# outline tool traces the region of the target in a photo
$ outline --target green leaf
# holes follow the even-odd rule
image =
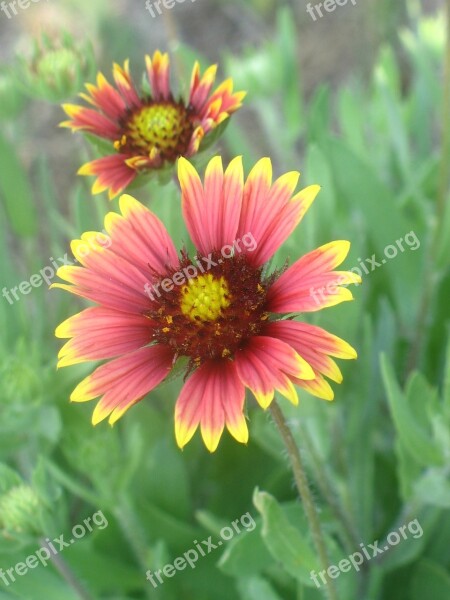
[[[251,577],[249,578],[243,578],[238,581],[237,585],[241,600],[282,600],[282,598],[277,594],[273,588],[265,579],[258,577]]]
[[[450,423],[450,334],[448,337],[446,350],[445,355],[445,368],[443,382],[443,390],[444,416],[446,417],[446,421]]]
[[[435,528],[439,527],[439,523],[441,511],[437,509],[426,509],[415,511],[415,518],[404,524],[403,535],[398,528],[397,520],[394,525],[389,526],[389,532],[386,539],[378,544],[384,552],[381,558],[381,565],[385,571],[392,571],[410,563],[416,559],[423,553],[424,549],[431,541],[435,532]],[[389,535],[394,532],[401,538],[397,545],[391,545],[388,540]]]
[[[401,110],[401,106],[396,96],[399,91],[398,73],[393,73],[392,71],[394,64],[392,53],[385,48],[384,65],[379,65],[376,70],[376,82],[384,108],[384,112],[387,118],[390,132],[389,139],[394,149],[404,177],[406,180],[411,170],[411,161],[408,137],[405,128],[405,122]]]
[[[282,78],[281,86],[284,109],[284,120],[287,125],[281,130],[287,144],[292,147],[295,141],[303,128],[304,121],[303,108],[303,102],[300,85],[300,79],[298,59],[298,35],[294,16],[290,7],[286,6],[277,12],[277,48],[279,52],[279,59],[275,68],[280,70]],[[292,76],[294,72],[297,76]]]
[[[221,123],[205,136],[202,140],[198,151],[201,152],[205,151],[209,149],[221,138],[229,124],[231,118],[227,118],[226,120]]]
[[[23,484],[23,480],[19,474],[4,463],[0,463],[0,493],[4,493],[13,487]]]
[[[351,88],[346,87],[339,91],[338,102],[338,113],[340,126],[344,139],[348,141],[352,149],[361,156],[366,156],[369,149],[365,139],[364,134],[366,127],[367,116],[365,112],[364,105],[366,100],[358,89]]]
[[[166,438],[162,438],[156,442],[151,451],[150,460],[154,470],[154,477],[150,477],[146,487],[146,494],[148,499],[153,503],[174,516],[182,519],[187,518],[191,511],[189,482],[186,468],[181,454],[171,441]],[[160,469],[160,464],[165,464],[165,470]]]
[[[37,215],[34,194],[29,182],[27,173],[15,151],[15,146],[10,142],[0,133],[0,161],[2,173],[0,179],[0,195],[4,201],[5,209],[12,227],[16,234],[22,237],[27,237],[35,235],[37,228]]]
[[[99,594],[110,592],[126,591],[131,592],[137,588],[142,587],[143,581],[142,573],[138,570],[131,568],[126,562],[105,554],[99,553],[93,546],[90,540],[79,540],[73,547],[69,548],[64,555],[64,559],[82,579],[91,582],[93,591]]]
[[[431,561],[424,559],[419,564],[414,570],[410,586],[411,600],[422,600],[425,598],[432,598],[432,600],[448,600],[450,597],[450,577],[447,571],[442,567]]]
[[[238,577],[245,577],[258,574],[271,565],[273,561],[272,557],[265,544],[261,536],[261,519],[256,519],[256,530],[251,532],[244,533],[233,538],[227,545],[225,550],[220,559],[218,566],[223,572],[231,576]]]
[[[47,600],[79,600],[80,595],[73,590],[69,585],[52,572],[52,569],[48,564],[46,569],[39,563],[38,566],[32,569],[28,569],[24,576],[15,576],[15,582],[10,584],[11,590],[15,595],[22,600],[41,600],[44,598]],[[4,586],[1,582],[2,589]],[[24,557],[23,563],[26,557]]]
[[[305,250],[315,247],[322,244],[324,237],[332,239],[332,231],[336,206],[336,197],[333,178],[329,163],[327,158],[316,144],[312,144],[307,147],[306,162],[305,160],[308,185],[320,184],[321,188],[317,203],[321,210],[312,210],[303,224],[302,230],[298,232],[298,237],[305,240]],[[317,234],[320,226],[320,236]]]
[[[311,141],[320,141],[326,136],[330,130],[331,122],[330,99],[330,90],[329,86],[325,84],[321,84],[317,89],[311,101],[308,112],[308,139]]]
[[[429,504],[443,508],[450,508],[450,479],[446,468],[442,469],[438,469],[434,468],[427,471],[416,483],[414,487],[416,498],[424,504]]]
[[[373,251],[379,265],[374,273],[371,266],[368,274],[363,274],[363,284],[370,279],[371,287],[382,277],[380,284],[383,295],[391,293],[395,294],[396,307],[405,323],[415,322],[420,290],[417,280],[421,273],[424,253],[421,241],[422,232],[417,228],[411,232],[411,222],[406,219],[395,204],[395,200],[391,191],[381,180],[371,166],[350,150],[344,142],[331,137],[320,139],[320,147],[328,159],[335,181],[335,187],[337,194],[337,207],[344,214],[347,221],[352,223],[352,238],[359,234],[369,240],[371,251],[366,257],[370,258]],[[365,260],[364,253],[369,249],[360,245],[359,249],[354,246],[358,256]],[[404,240],[409,233],[416,234],[418,243],[408,236],[409,244]],[[384,252],[389,247],[389,258]],[[403,252],[397,243],[399,239]]]
[[[320,564],[305,533],[294,527],[289,521],[282,508],[274,497],[267,493],[256,489],[253,496],[253,501],[255,506],[261,514],[263,521],[262,538],[273,557],[289,574],[300,581],[305,585],[310,586],[314,585],[310,577],[310,571],[315,570],[320,570]]]
[[[425,429],[416,419],[396,379],[395,374],[386,356],[382,354],[381,363],[381,370],[392,417],[398,434],[405,447],[411,455],[417,462],[425,467],[432,465],[441,465],[443,461],[442,455],[434,442],[427,434]]]

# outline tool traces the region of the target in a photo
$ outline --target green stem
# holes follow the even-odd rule
[[[308,483],[302,460],[298,446],[279,406],[274,399],[270,406],[271,413],[274,421],[279,431],[287,450],[291,464],[295,480],[304,508],[307,517],[318,556],[322,567],[322,571],[326,572],[330,564],[320,523]],[[337,600],[338,598],[336,590],[334,586],[334,581],[327,576],[327,585],[322,588],[327,599],[330,600]]]
[[[139,566],[142,570],[144,574],[148,569],[147,561],[148,545],[143,531],[143,527],[136,516],[136,512],[128,496],[124,495],[120,500],[114,512],[114,514],[120,526],[121,530],[131,549]],[[148,599],[156,598],[151,589],[147,584],[145,590],[145,594]]]
[[[301,438],[304,442],[313,464],[314,470],[317,475],[316,482],[326,500],[339,522],[341,523],[346,540],[346,546],[349,551],[352,551],[360,545],[360,537],[355,525],[349,515],[341,504],[339,496],[331,483],[329,475],[315,447],[307,430],[298,424],[301,434]]]
[[[93,600],[92,596],[88,592],[78,580],[72,570],[64,560],[60,554],[52,554],[51,559],[50,559],[55,568],[66,582],[74,591],[81,600]],[[50,551],[47,543],[42,537],[39,541],[43,547]]]

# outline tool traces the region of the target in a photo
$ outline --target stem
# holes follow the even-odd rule
[[[135,514],[135,510],[129,498],[124,495],[119,502],[116,509],[113,511],[123,534],[133,552],[135,558],[139,566],[145,572],[149,569],[146,561],[148,552],[148,546],[143,532],[143,528]],[[149,585],[146,585],[144,589],[145,596],[149,599],[156,598]]]
[[[359,546],[360,538],[357,530],[349,515],[341,504],[339,496],[331,483],[329,475],[325,468],[321,459],[318,454],[309,434],[305,428],[298,424],[302,438],[309,453],[317,476],[317,484],[333,512],[338,520],[342,525],[346,540],[347,550],[352,551]]]
[[[319,519],[309,487],[300,452],[297,446],[292,433],[277,402],[274,400],[270,406],[271,414],[286,447],[288,453],[296,484],[301,498],[311,531],[314,544],[316,548],[322,568],[326,572],[330,564]],[[323,587],[324,592],[328,600],[337,600],[338,598],[333,580],[327,577],[327,585]]]
[[[60,555],[51,554],[51,561],[58,572],[67,583],[75,592],[81,600],[93,600],[92,596],[88,592],[77,579],[72,570]],[[43,547],[47,548],[51,552],[48,544],[42,537],[39,541]]]

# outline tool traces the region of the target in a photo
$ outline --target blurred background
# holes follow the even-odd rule
[[[151,12],[142,0],[34,0],[0,8],[0,472],[0,568],[6,571],[43,546],[101,510],[109,525],[96,526],[50,561],[12,579],[0,576],[0,600],[83,599],[242,600],[316,600],[324,596],[310,578],[311,563],[305,560],[312,542],[283,449],[270,418],[248,397],[250,444],[242,447],[225,434],[216,453],[209,455],[198,436],[181,453],[173,435],[173,410],[182,380],[170,380],[131,410],[115,427],[90,425],[93,403],[69,405],[71,389],[94,368],[88,364],[55,371],[59,341],[54,338],[54,327],[86,305],[60,290],[21,285],[46,267],[49,281],[55,281],[54,265],[68,253],[70,240],[89,230],[102,230],[105,213],[118,207],[103,194],[92,198],[90,179],[75,176],[80,165],[100,154],[83,138],[57,126],[65,117],[59,103],[71,102],[100,69],[110,80],[112,63],[129,59],[136,83],[144,70],[144,55],[158,49],[171,52],[173,81],[185,95],[193,63],[198,58],[203,68],[217,61],[221,80],[231,75],[236,89],[249,91],[242,109],[232,117],[223,137],[197,163],[200,170],[211,155],[221,153],[226,160],[242,153],[247,171],[261,156],[271,156],[277,176],[293,168],[302,172],[302,184],[319,183],[323,190],[296,232],[276,255],[274,268],[333,239],[349,239],[353,247],[344,267],[360,270],[364,283],[353,290],[355,301],[304,317],[346,339],[358,350],[358,361],[340,365],[345,376],[331,405],[303,393],[297,409],[280,400],[304,457],[333,564],[379,539],[381,547],[391,532],[416,519],[424,534],[408,537],[362,567],[340,575],[335,582],[340,600],[448,600],[450,596],[450,354],[449,350],[450,242],[450,54],[444,0],[356,0],[313,19],[304,0],[189,0]],[[157,570],[195,546],[194,540],[217,539],[221,529],[248,512],[255,518],[256,528],[242,533],[155,588],[146,578],[146,569]],[[178,217],[179,192],[173,182],[161,188],[153,181],[132,193],[161,217],[178,244],[188,237]]]

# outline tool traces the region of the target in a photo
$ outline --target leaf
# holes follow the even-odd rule
[[[430,438],[427,434],[425,429],[416,419],[402,391],[399,386],[392,368],[386,356],[382,354],[381,361],[381,370],[392,417],[398,434],[405,447],[414,459],[420,464],[425,467],[432,465],[441,465],[443,462],[443,458],[435,443]]]
[[[353,151],[362,156],[366,156],[369,149],[364,136],[367,118],[364,108],[364,98],[359,90],[351,89],[346,87],[339,91],[338,102],[338,110],[340,126],[344,139],[348,141]]]
[[[111,592],[125,591],[130,592],[142,586],[142,575],[139,570],[132,569],[126,562],[114,557],[99,553],[93,546],[90,540],[81,540],[72,547],[68,549],[64,556],[64,559],[82,579],[91,582],[93,591],[99,594]]]
[[[310,587],[314,585],[310,577],[310,571],[315,570],[320,570],[320,565],[306,535],[290,524],[283,510],[274,497],[267,493],[256,489],[253,496],[253,501],[255,506],[261,514],[263,521],[262,538],[273,557],[290,575]]]
[[[80,595],[73,590],[68,584],[60,579],[59,576],[55,575],[51,568],[44,569],[41,563],[32,569],[28,569],[24,576],[19,576],[15,575],[15,583],[10,583],[12,592],[22,600],[42,600],[43,597],[47,600],[79,600]]]
[[[277,12],[277,48],[279,53],[277,63],[275,68],[280,70],[282,78],[281,86],[284,111],[284,120],[286,125],[281,132],[285,139],[285,143],[292,147],[296,139],[301,132],[305,120],[303,114],[303,102],[300,85],[300,80],[298,58],[298,36],[294,16],[290,7],[286,6]],[[294,72],[297,76],[291,76]]]
[[[189,483],[186,467],[181,454],[171,441],[166,438],[162,438],[154,444],[149,457],[152,467],[146,487],[146,497],[153,503],[174,516],[182,519],[187,518],[191,511]],[[161,471],[160,464],[164,464],[165,468]]]
[[[450,334],[448,337],[446,350],[445,355],[445,368],[443,382],[443,393],[444,415],[448,424],[450,421]]]
[[[271,565],[273,561],[272,557],[261,536],[261,519],[256,519],[256,530],[251,532],[244,533],[235,537],[227,544],[226,548],[219,561],[218,565],[221,570],[228,575],[236,577],[245,577],[258,574]]]
[[[443,508],[450,508],[450,479],[446,468],[442,469],[431,469],[424,474],[416,483],[414,487],[415,495],[418,500],[423,503],[432,505]]]
[[[326,84],[321,84],[317,89],[311,101],[308,112],[308,137],[309,141],[314,141],[319,142],[327,135],[330,130],[331,122],[330,99],[330,87]]]
[[[34,194],[29,182],[28,176],[15,150],[15,146],[11,143],[0,133],[0,162],[1,166],[0,189],[0,195],[4,201],[5,209],[12,227],[16,234],[22,237],[30,237],[36,234],[37,228],[37,214]]]
[[[259,577],[252,577],[248,578],[243,578],[238,581],[237,585],[241,600],[282,600],[280,596],[275,591],[268,581]]]
[[[21,485],[23,481],[19,474],[4,463],[0,463],[0,493],[6,492],[13,487]]]
[[[396,308],[406,323],[411,323],[416,316],[420,287],[416,285],[421,273],[424,253],[421,241],[422,232],[418,229],[411,231],[411,222],[406,220],[396,205],[392,192],[381,180],[371,165],[367,164],[342,141],[331,137],[324,138],[319,141],[321,149],[327,157],[334,177],[338,208],[353,225],[352,238],[356,235],[367,237],[374,252],[378,265],[374,274],[372,267],[362,280],[370,278],[372,287],[381,275],[383,296],[392,292],[395,296]],[[364,248],[360,248],[356,256],[364,258],[362,254]],[[418,241],[410,240],[414,233]],[[413,243],[407,243],[405,239],[409,233],[408,241]],[[402,251],[396,241],[401,243]]]
[[[202,140],[198,151],[201,152],[205,151],[209,149],[221,138],[229,124],[231,118],[227,118],[226,120],[221,123],[205,136]]]
[[[419,557],[432,539],[436,529],[439,525],[441,511],[437,509],[427,509],[421,510],[417,509],[415,513],[416,517],[403,525],[404,529],[399,532],[398,522],[388,528],[389,532],[385,540],[381,541],[379,546],[384,552],[381,558],[382,566],[385,571],[392,571],[410,563]],[[389,537],[392,534],[397,534],[395,538]],[[393,545],[391,541],[398,541],[398,543]]]
[[[431,561],[423,559],[414,570],[412,577],[410,586],[411,600],[422,600],[425,598],[432,598],[432,600],[448,600],[450,597],[450,577],[447,571],[442,567]]]

